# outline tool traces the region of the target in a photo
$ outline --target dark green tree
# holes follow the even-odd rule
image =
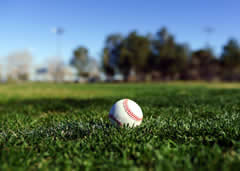
[[[224,46],[223,51],[221,58],[221,59],[223,62],[225,66],[233,67],[237,65],[239,65],[240,61],[240,48],[238,42],[234,39],[230,39],[226,45]]]
[[[120,34],[114,34],[107,37],[103,51],[103,56],[102,54],[103,62],[103,66],[104,70],[107,75],[112,75],[115,71],[120,72],[124,77],[125,82],[129,79],[130,71],[134,71],[139,79],[145,76],[144,72],[146,71],[148,58],[150,53],[150,42],[148,38],[144,36],[140,35],[136,32],[130,32],[127,37],[123,38]]]
[[[223,75],[223,79],[228,80],[240,80],[240,47],[238,43],[235,39],[230,39],[227,43],[223,48],[223,52],[221,56],[221,61],[224,68],[223,71],[224,71]]]
[[[138,80],[144,80],[148,65],[148,59],[151,51],[151,47],[150,40],[145,36],[140,35],[135,31],[130,33],[129,34],[124,40],[120,46],[120,53],[118,61],[118,67],[121,72],[124,76],[124,79],[127,80],[131,71],[134,71],[136,75]]]
[[[206,80],[210,81],[214,79],[218,76],[219,76],[219,63],[218,61],[210,49],[201,49],[193,52],[192,53],[189,65],[188,72],[189,79],[194,80]]]
[[[173,35],[169,34],[166,28],[162,28],[159,32],[157,32],[156,36],[152,41],[152,53],[151,57],[150,62],[153,67],[154,70],[156,70],[161,73],[163,79],[177,79],[179,78],[187,63],[188,53],[188,51],[187,46],[181,44],[177,44],[174,39]]]
[[[110,53],[108,48],[104,48],[103,50],[102,59],[102,67],[107,76],[110,81],[114,75],[115,71],[114,73],[114,68],[110,63]]]
[[[75,67],[78,71],[79,75],[83,76],[87,76],[87,68],[90,58],[88,53],[88,49],[86,47],[82,46],[78,47],[78,48],[74,50],[72,60],[71,58],[70,64]]]
[[[107,37],[105,41],[105,44],[102,55],[102,65],[103,69],[107,76],[111,79],[117,70],[118,70],[117,65],[117,61],[119,57],[120,51],[120,47],[122,43],[123,39],[123,37],[121,34],[115,33],[117,34],[112,34]]]

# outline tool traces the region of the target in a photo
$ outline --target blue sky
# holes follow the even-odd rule
[[[239,11],[240,1],[234,0],[171,0],[167,1],[155,0],[89,0],[0,0],[0,59],[12,52],[25,49],[29,49],[33,54],[35,63],[44,63],[50,57],[55,56],[56,52],[56,35],[50,30],[57,26],[61,26],[66,30],[62,38],[62,55],[65,62],[69,62],[73,49],[80,45],[84,45],[89,48],[90,55],[100,60],[101,51],[104,45],[104,40],[108,34],[118,32],[125,34],[133,30],[138,30],[140,34],[154,33],[161,27],[166,26],[175,37],[178,42],[187,42],[193,50],[205,46],[206,40],[206,34],[202,31],[205,27],[209,26],[215,29],[209,39],[216,52],[220,53],[222,47],[231,36],[239,40],[240,38],[239,22],[240,16]]]

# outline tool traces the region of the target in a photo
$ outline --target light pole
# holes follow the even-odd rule
[[[204,31],[206,34],[206,46],[207,48],[211,48],[210,43],[210,39],[209,41],[210,37],[215,30],[213,29],[215,28],[210,27],[206,27],[204,30]]]
[[[64,29],[60,27],[57,27],[53,29],[53,31],[56,35],[56,57],[54,67],[52,66],[50,67],[53,67],[54,80],[57,82],[59,82],[63,81],[64,77],[63,63],[61,57],[62,59],[61,48],[62,48],[61,45],[61,36],[63,35],[64,31]]]
[[[56,27],[56,29],[55,27],[53,31],[56,35],[56,57],[60,58],[62,54],[61,53],[61,47],[62,49],[61,44],[61,37],[64,33],[64,29],[60,27]]]

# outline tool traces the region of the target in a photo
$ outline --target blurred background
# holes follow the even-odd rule
[[[76,83],[93,82],[131,82],[186,80],[202,80],[210,82],[217,81],[240,81],[240,69],[239,18],[239,10],[240,2],[232,0],[225,1],[211,0],[194,1],[190,0],[177,1],[137,0],[127,0],[115,1],[105,0],[99,1],[95,0],[82,1],[74,0],[1,0],[0,5],[0,77],[1,83],[30,81],[39,82],[72,82]]]

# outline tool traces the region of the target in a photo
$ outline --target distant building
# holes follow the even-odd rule
[[[34,81],[49,82],[55,81],[54,80],[54,78],[53,78],[51,73],[50,73],[48,68],[44,67],[40,67],[35,70]],[[79,79],[77,75],[77,70],[74,68],[70,66],[64,66],[62,70],[63,70],[62,72],[63,76],[63,80],[61,81],[66,82],[74,82]]]
[[[65,66],[64,69],[63,73],[64,71],[64,77],[63,81],[66,82],[76,82],[74,81],[78,80],[78,75],[77,77],[78,71],[73,67],[69,66]]]
[[[35,73],[34,80],[34,81],[38,81],[47,82],[52,81],[50,74],[48,72],[48,68],[43,67],[41,68],[37,68]]]
[[[21,81],[26,81],[30,79],[30,72],[32,65],[32,59],[33,57],[31,53],[27,50],[21,50],[23,51],[18,51],[10,53],[7,57],[7,78],[8,80]]]

